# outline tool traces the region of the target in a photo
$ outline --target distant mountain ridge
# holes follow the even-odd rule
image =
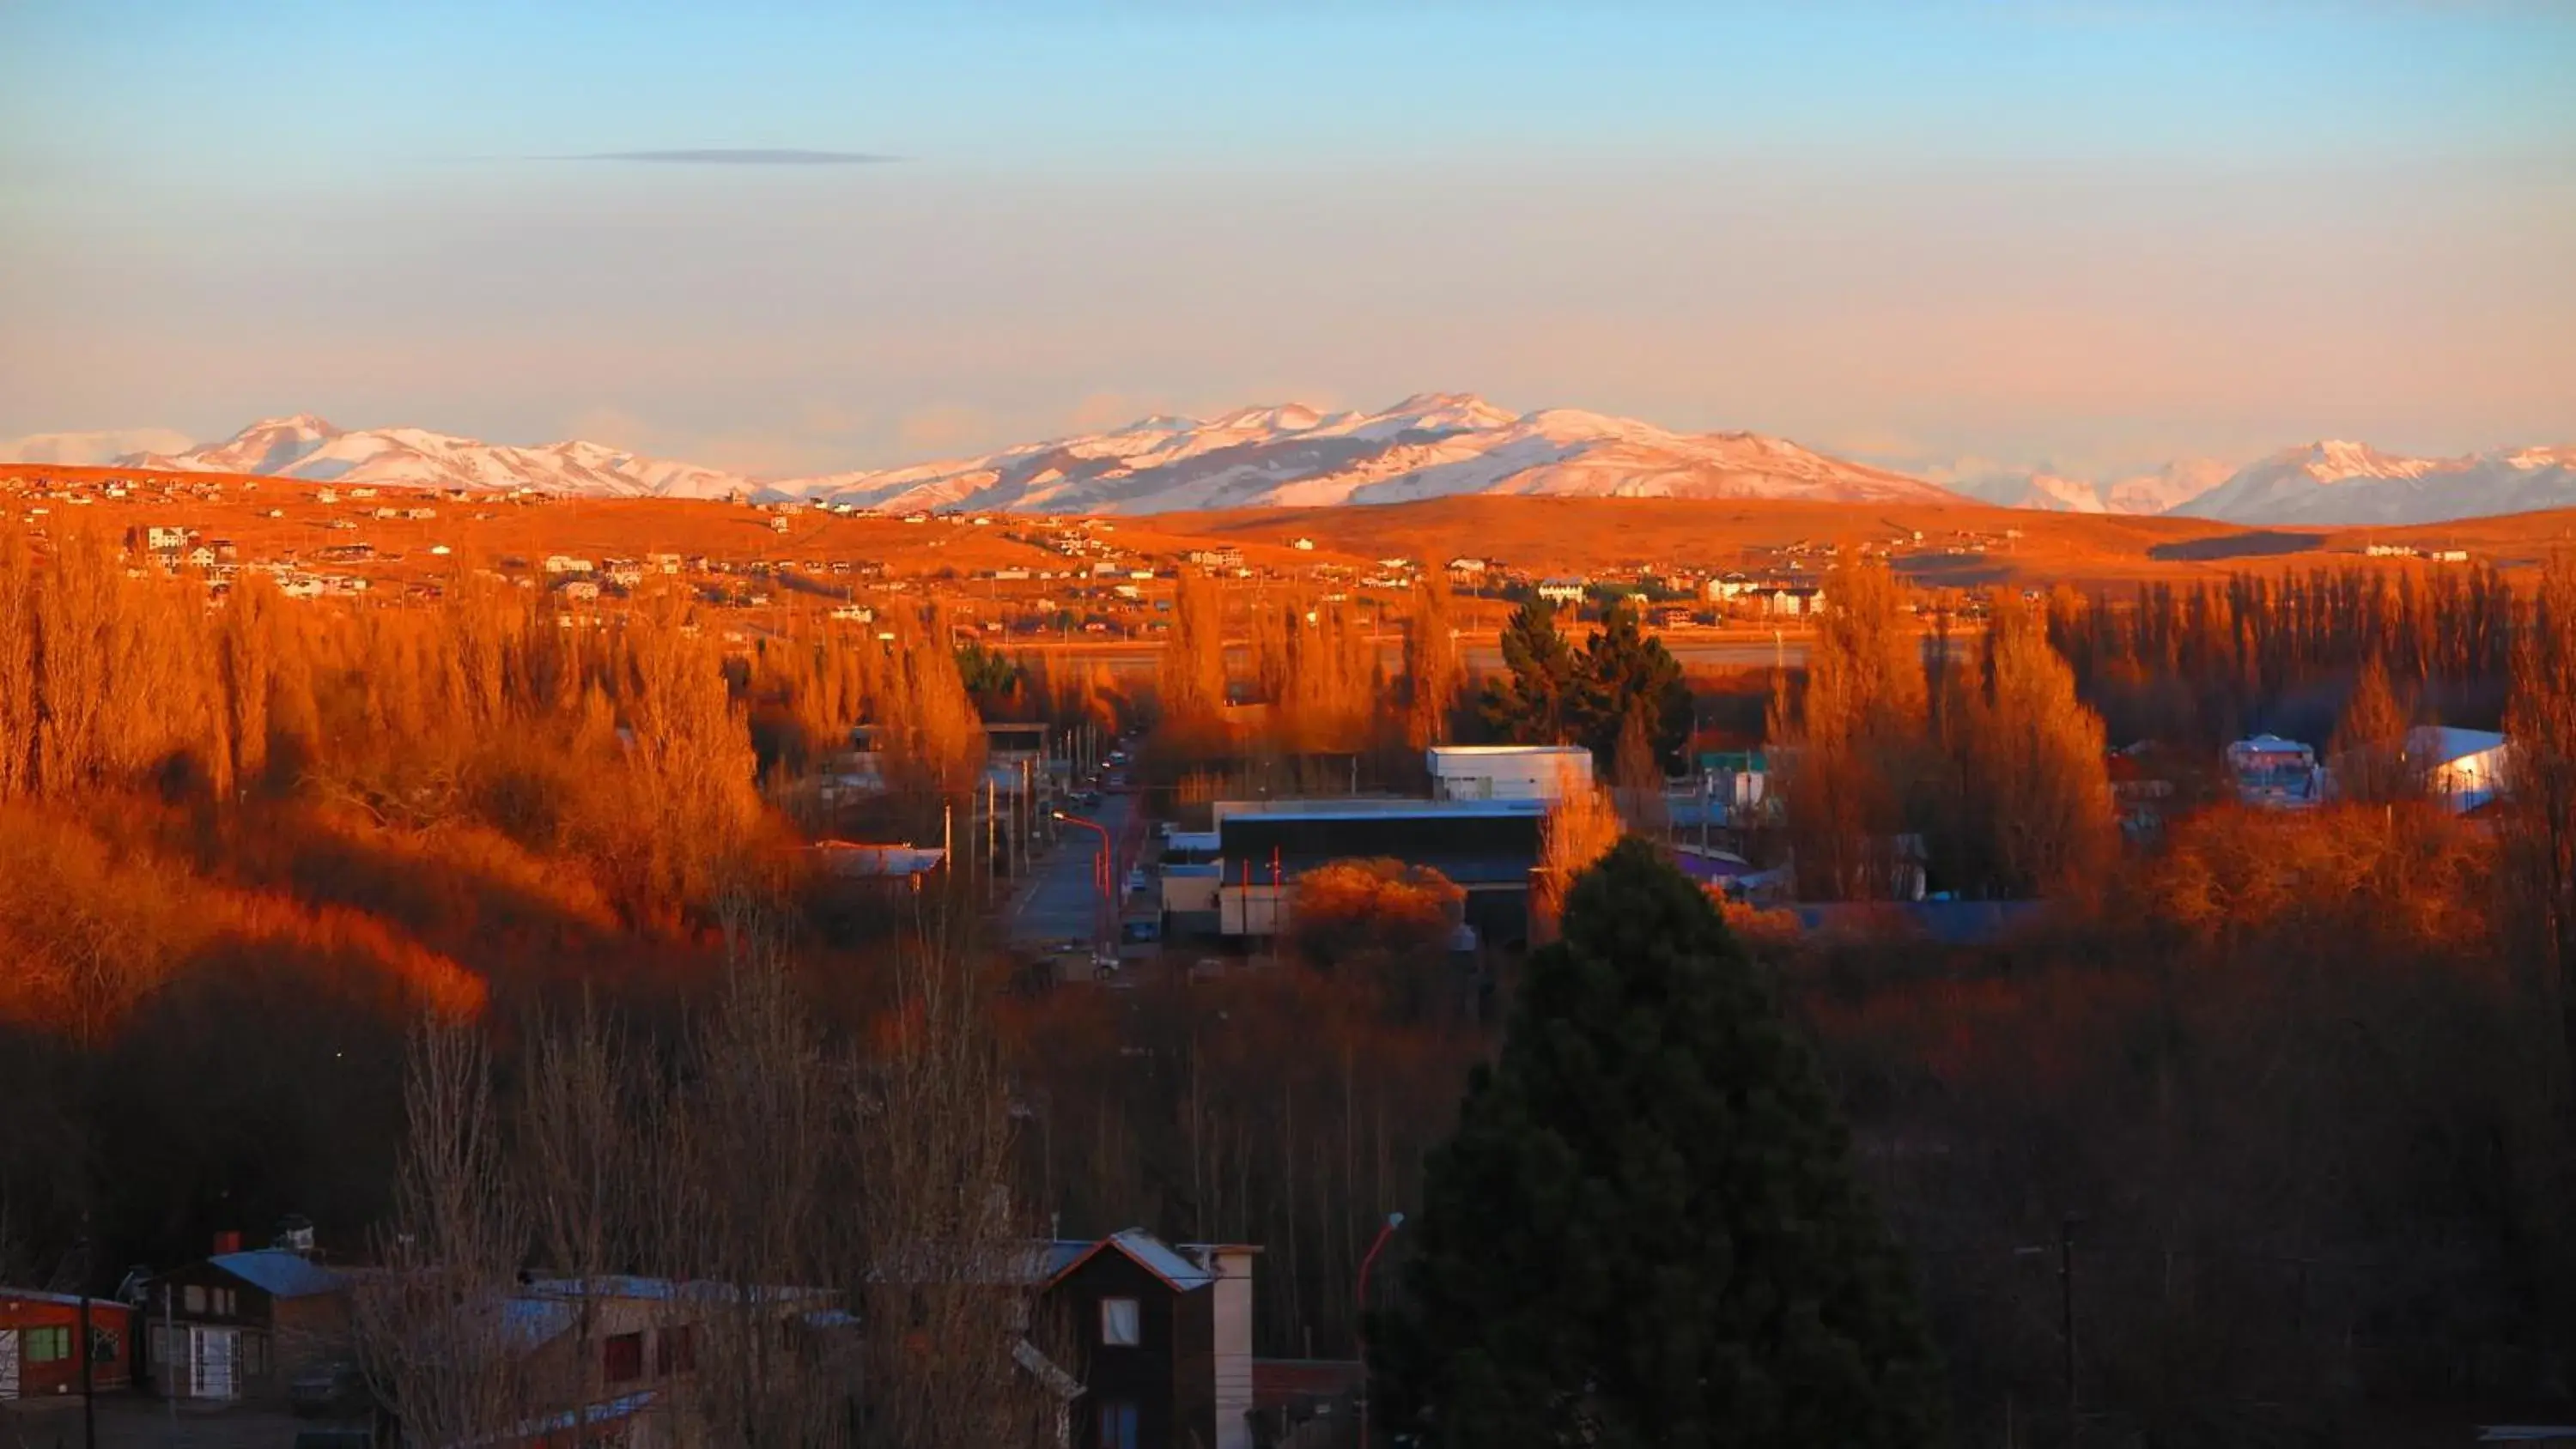
[[[248,473],[333,482],[475,489],[529,488],[552,494],[601,497],[721,497],[756,487],[747,478],[698,465],[657,460],[603,445],[577,441],[517,448],[406,427],[346,432],[310,414],[258,421],[226,441],[167,454],[138,454],[119,461],[125,466]]]
[[[892,509],[976,509],[1127,514],[1223,508],[1391,503],[1463,494],[1509,494],[1569,497],[1787,498],[1855,502],[1956,502],[1948,491],[1906,475],[1830,457],[1780,439],[1744,432],[1681,434],[1635,420],[1564,408],[1517,415],[1471,395],[1424,393],[1382,411],[1326,414],[1296,406],[1239,410],[1206,421],[1157,417],[1099,434],[1017,446],[979,457],[773,484],[794,496]]]
[[[2140,515],[2166,513],[2246,524],[2412,524],[2576,505],[2576,446],[2519,448],[2448,458],[2410,457],[2334,439],[2286,449],[2239,468],[2211,459],[2184,459],[2129,476],[2094,481],[2047,468],[1935,471],[1933,481],[1826,455],[1785,440],[1749,432],[1681,433],[1637,420],[1566,408],[1516,414],[1471,394],[1427,393],[1375,412],[1329,412],[1293,404],[1244,408],[1208,419],[1156,416],[1104,431],[1018,445],[979,455],[899,467],[770,480],[583,441],[510,447],[408,427],[345,431],[309,414],[259,421],[224,442],[178,447],[166,430],[39,435],[0,445],[0,458],[68,464],[111,461],[105,450],[121,439],[147,445],[112,457],[119,466],[273,474],[319,481],[469,489],[525,488],[566,496],[799,499],[891,510],[1143,514],[1183,510],[1387,503],[1465,494],[1760,499],[1870,503],[1980,501],[2009,507]]]
[[[1903,474],[1833,458],[1783,440],[1750,433],[1680,434],[1635,420],[1564,409],[1517,415],[1469,395],[1426,394],[1381,412],[1326,413],[1294,404],[1236,410],[1208,420],[1156,416],[1105,432],[1021,445],[975,457],[903,467],[768,481],[582,442],[511,448],[407,427],[345,432],[310,414],[261,421],[222,443],[120,459],[127,466],[271,474],[320,481],[465,488],[523,487],[579,497],[763,497],[893,509],[1145,514],[1191,509],[1391,502],[1464,493],[1941,502],[1955,495]]]
[[[2387,454],[2359,443],[2330,440],[2283,450],[2239,470],[2224,483],[2181,504],[2176,514],[2250,524],[2389,525],[2430,523],[2576,505],[2576,446],[2518,448],[2450,458],[2426,458]]]

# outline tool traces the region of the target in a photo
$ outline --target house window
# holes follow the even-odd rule
[[[611,1336],[605,1341],[603,1353],[603,1377],[612,1384],[631,1382],[643,1376],[643,1337],[640,1332]]]
[[[64,1361],[71,1355],[71,1334],[68,1328],[59,1326],[33,1328],[25,1331],[22,1338],[25,1360],[30,1363],[46,1363]]]
[[[1106,1298],[1101,1301],[1101,1342],[1107,1346],[1138,1346],[1141,1342],[1141,1326],[1138,1300],[1131,1298]]]
[[[216,1315],[229,1317],[236,1315],[236,1291],[228,1288],[219,1288],[212,1290],[213,1311]]]
[[[188,1285],[184,1290],[184,1311],[193,1314],[203,1314],[206,1310],[206,1289],[201,1285]]]
[[[1097,1406],[1097,1443],[1100,1449],[1137,1449],[1139,1429],[1138,1407],[1133,1401],[1104,1401]]]
[[[666,1376],[687,1374],[694,1371],[695,1363],[693,1326],[683,1325],[662,1330],[656,1337],[656,1370],[659,1375]]]

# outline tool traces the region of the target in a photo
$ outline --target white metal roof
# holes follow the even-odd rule
[[[2419,727],[2409,733],[2407,747],[2410,753],[2425,757],[2427,764],[2444,764],[2501,748],[2508,742],[2503,734],[2445,726],[2431,725]]]

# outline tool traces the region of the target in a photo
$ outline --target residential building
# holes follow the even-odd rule
[[[85,1346],[81,1332],[84,1299],[76,1295],[0,1287],[0,1401],[43,1398],[80,1393],[83,1387],[83,1358],[88,1358],[89,1387],[98,1391],[121,1390],[129,1386],[133,1344],[131,1307],[115,1300],[87,1298],[88,1335]]]
[[[1429,747],[1425,755],[1434,800],[1557,800],[1570,790],[1589,787],[1596,777],[1592,752],[1583,746],[1510,745],[1446,745]]]
[[[1765,612],[1779,617],[1805,617],[1819,612],[1824,605],[1825,591],[1821,586],[1797,585],[1767,589],[1758,595]]]
[[[1536,587],[1536,594],[1539,599],[1566,606],[1580,606],[1586,595],[1586,582],[1578,578],[1549,578],[1541,581]]]
[[[2320,801],[2323,781],[2312,746],[2264,733],[2229,745],[2225,753],[2226,764],[2242,803],[2270,808],[2310,808]]]
[[[1252,1351],[1252,1261],[1259,1248],[1233,1244],[1169,1245],[1141,1229],[1129,1229],[1095,1242],[1058,1242],[1048,1246],[1048,1270],[1038,1306],[1070,1329],[1073,1377],[1081,1384],[1069,1435],[1073,1449],[1252,1449],[1255,1366]]]
[[[2505,735],[2491,732],[2430,725],[2410,730],[2405,745],[2405,763],[2421,778],[2426,794],[2456,813],[2466,813],[2483,807],[2507,792],[2511,748]]]
[[[1527,939],[1530,872],[1538,862],[1547,801],[1536,798],[1452,799],[1331,798],[1217,802],[1214,813],[1220,842],[1218,903],[1221,935],[1274,936],[1285,930],[1295,882],[1306,871],[1334,860],[1388,858],[1435,870],[1465,891],[1464,923],[1484,939],[1500,943]]]
[[[299,1369],[343,1353],[348,1326],[347,1281],[342,1274],[312,1259],[309,1247],[224,1251],[151,1281],[144,1305],[149,1362],[156,1390],[166,1396],[218,1400],[278,1398]],[[228,1247],[235,1235],[222,1235],[218,1248]]]

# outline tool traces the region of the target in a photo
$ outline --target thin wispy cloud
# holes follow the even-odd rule
[[[844,151],[782,148],[690,148],[602,152],[540,158],[550,160],[697,165],[765,165],[810,166],[851,165],[891,163],[903,159],[892,155]]]

